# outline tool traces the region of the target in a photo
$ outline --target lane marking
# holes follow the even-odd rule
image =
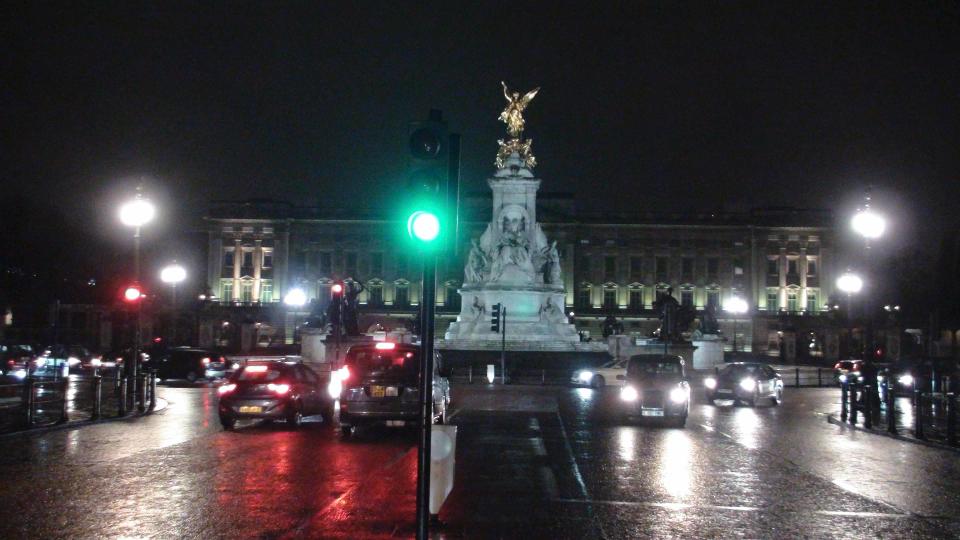
[[[561,433],[563,437],[564,443],[568,456],[569,462],[572,464],[574,476],[581,491],[582,498],[587,499],[591,499],[590,495],[589,495],[583,478],[577,462],[576,457],[572,449],[562,416],[558,409],[555,413],[559,422]]]
[[[792,514],[812,514],[830,516],[878,518],[887,519],[916,518],[937,518],[941,516],[919,516],[912,514],[904,513],[861,512],[855,511],[807,510],[773,509],[769,507],[734,506],[689,503],[667,502],[635,501],[598,500],[576,499],[556,499],[556,502],[574,504],[578,504],[639,507],[661,508],[672,510],[714,510],[738,512],[752,512],[775,511],[779,514],[785,513]]]

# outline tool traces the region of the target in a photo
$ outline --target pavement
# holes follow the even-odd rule
[[[622,422],[615,389],[594,390],[544,386],[492,386],[456,384],[451,422],[458,425],[456,484],[432,530],[434,538],[852,538],[857,537],[935,538],[960,536],[960,461],[955,454],[828,424],[825,416],[840,409],[837,389],[787,389],[783,406],[713,407],[697,392],[686,429]],[[160,387],[160,396],[170,402],[166,410],[147,417],[0,439],[0,473],[5,479],[0,495],[0,538],[408,538],[414,535],[416,433],[409,429],[371,429],[350,441],[341,440],[336,429],[314,418],[295,431],[282,424],[243,424],[234,432],[223,432],[216,421],[216,394],[213,389]]]

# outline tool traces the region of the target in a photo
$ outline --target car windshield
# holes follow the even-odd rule
[[[641,378],[645,377],[668,376],[674,375],[678,376],[682,374],[681,364],[675,360],[663,360],[659,361],[636,361],[630,362],[628,375]]]
[[[351,351],[346,358],[346,364],[360,377],[371,377],[394,376],[409,378],[416,378],[419,370],[419,353],[409,350],[394,350],[360,349]]]
[[[727,366],[724,370],[724,375],[735,377],[753,376],[759,372],[759,366],[753,365],[734,364]]]
[[[243,368],[238,375],[236,380],[241,381],[270,382],[275,380],[282,375],[281,370],[273,366],[261,365],[250,365]]]

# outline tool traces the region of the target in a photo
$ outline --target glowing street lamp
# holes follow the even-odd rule
[[[863,287],[863,280],[857,275],[850,272],[846,272],[838,278],[836,284],[839,290],[845,293],[849,296],[860,292]]]
[[[737,332],[738,320],[737,316],[746,313],[749,307],[746,301],[742,298],[735,296],[728,299],[724,305],[724,310],[734,315],[734,332],[733,353],[737,353]]]
[[[307,297],[305,292],[299,288],[291,289],[284,298],[284,303],[289,306],[296,307],[303,307],[307,302]]]
[[[851,225],[854,231],[859,235],[868,240],[881,238],[886,228],[886,221],[883,217],[866,206],[855,214],[851,220]]]
[[[142,226],[152,221],[156,213],[156,208],[149,200],[143,197],[141,187],[138,186],[135,198],[122,205],[119,210],[119,219],[126,226],[134,228],[134,281],[140,281],[140,230]],[[139,368],[140,356],[140,349],[142,337],[142,302],[137,302],[137,319],[134,349],[134,356],[129,375],[132,380],[133,394],[133,401],[136,402],[136,396],[137,372]],[[141,409],[144,404],[140,403]]]
[[[160,277],[161,281],[170,285],[172,290],[172,316],[173,320],[171,340],[174,345],[177,343],[177,300],[176,291],[177,285],[186,279],[186,270],[180,265],[175,262],[161,269]]]

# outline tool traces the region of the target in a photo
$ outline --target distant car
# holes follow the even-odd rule
[[[621,382],[617,378],[618,375],[625,375],[626,371],[627,359],[618,359],[606,363],[599,367],[595,368],[581,369],[574,372],[571,383],[578,386],[588,386],[599,389],[608,386],[620,386]]]
[[[781,377],[771,366],[762,363],[738,362],[729,364],[719,371],[718,376],[705,378],[706,396],[710,404],[720,400],[738,401],[754,407],[762,399],[770,399],[774,406],[783,402],[783,383]]]
[[[219,355],[212,358],[210,362],[205,368],[204,377],[209,380],[214,380],[228,378],[242,366],[239,363],[230,361],[226,356]]]
[[[690,388],[685,371],[685,363],[682,357],[675,355],[665,355],[646,354],[631,356],[627,362],[626,373],[617,377],[623,381],[620,391],[620,397],[623,414],[628,420],[633,417],[671,421],[678,427],[684,427],[689,413],[690,397]]]
[[[184,347],[175,347],[158,357],[151,357],[146,366],[157,369],[157,378],[162,381],[170,379],[184,379],[192,383],[206,376],[206,370],[215,359],[220,362],[221,356],[211,351],[205,349]]]
[[[12,343],[10,344],[0,344],[0,370],[3,374],[16,379],[22,379],[26,377],[27,371],[33,369],[33,360],[37,357],[37,353],[35,349],[32,345],[19,343]]]
[[[326,381],[310,368],[302,364],[289,364],[277,361],[253,361],[242,367],[223,385],[218,388],[219,399],[218,410],[220,423],[226,429],[233,429],[238,419],[252,419],[284,420],[293,428],[300,427],[303,417],[320,414],[326,424],[332,423],[334,416],[334,400],[327,390]]]
[[[342,367],[331,375],[330,394],[339,398],[341,432],[346,437],[350,437],[356,427],[378,423],[389,425],[417,425],[420,417],[419,401],[420,358],[421,350],[419,345],[385,342],[352,346],[346,356]],[[440,355],[435,354],[432,384],[434,423],[445,424],[450,398],[450,389]]]
[[[837,362],[834,367],[834,378],[838,383],[842,383],[848,380],[849,377],[854,377],[859,376],[863,365],[863,361],[859,359],[848,359]]]

